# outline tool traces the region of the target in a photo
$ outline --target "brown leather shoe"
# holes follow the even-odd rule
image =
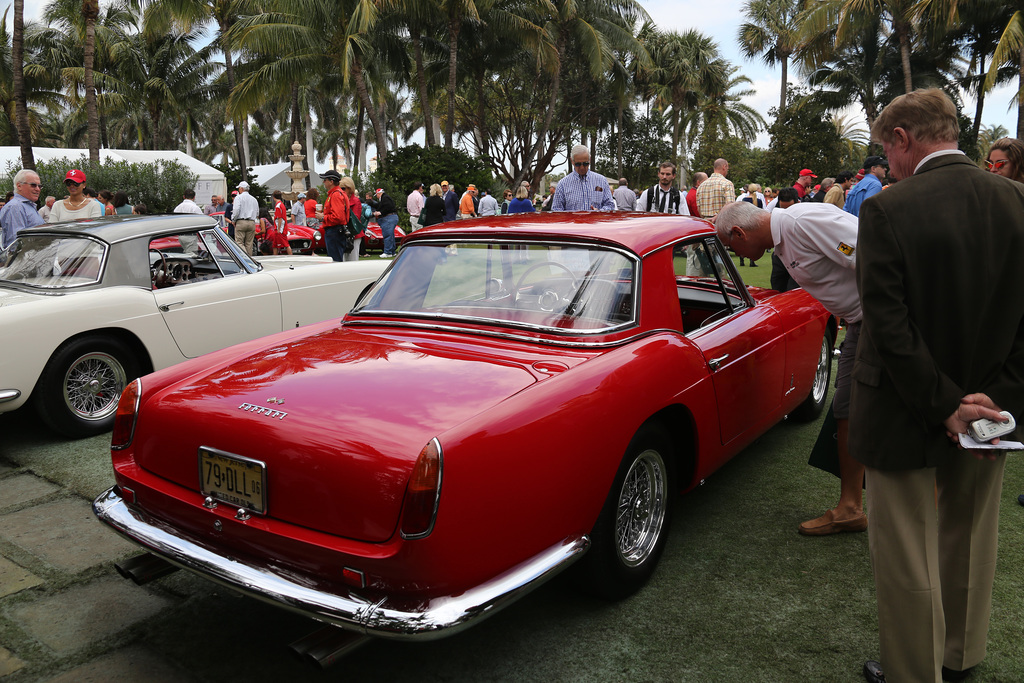
[[[811,536],[822,536],[845,532],[861,532],[867,530],[867,518],[865,514],[845,520],[835,520],[833,510],[829,510],[820,517],[801,523],[798,528],[799,534]]]

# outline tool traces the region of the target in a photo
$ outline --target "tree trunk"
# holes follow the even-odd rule
[[[482,68],[478,70],[476,81],[477,97],[477,123],[479,142],[480,154],[484,156],[490,156],[489,143],[489,134],[486,119],[486,104],[484,88],[484,81],[487,75]]]
[[[308,189],[313,186],[313,178],[317,176],[314,168],[315,152],[313,134],[313,125],[308,107],[304,114],[305,126],[306,148],[306,164],[310,174],[307,178],[306,187]]]
[[[24,8],[24,0],[14,0],[13,35],[12,41],[13,93],[15,101],[16,123],[16,128],[21,151],[23,169],[35,170],[34,156],[32,146],[31,130],[29,124],[23,67],[24,43],[24,24],[23,20]]]
[[[985,65],[985,54],[979,49],[978,57],[980,66],[979,70],[976,111],[973,123],[971,135],[970,144],[976,148],[979,134],[984,104],[985,94],[983,84],[986,72]]]
[[[235,88],[235,80],[233,63],[230,50],[227,46],[224,38],[224,34],[230,27],[226,22],[222,21],[220,25],[220,33],[219,42],[225,61],[225,71],[227,76],[228,86],[228,91],[233,92]],[[237,153],[237,159],[241,172],[241,176],[243,180],[247,180],[247,155],[245,152],[245,146],[243,142],[243,135],[244,127],[240,121],[236,120],[233,123],[234,134]]]
[[[369,96],[363,73],[361,58],[356,56],[353,61],[353,74],[356,82],[357,92],[365,110],[370,119],[375,132],[377,150],[378,168],[382,171],[386,170],[387,144],[383,129]]]
[[[455,115],[455,93],[457,81],[456,77],[457,71],[458,37],[461,26],[460,17],[451,17],[449,21],[449,71],[448,94],[448,118],[445,131],[445,148],[450,150],[453,146],[453,138]]]
[[[437,144],[433,128],[433,113],[427,90],[426,78],[423,63],[420,29],[418,23],[410,21],[409,26],[410,36],[413,45],[419,101],[424,122],[425,138],[425,146],[428,148]]]
[[[910,93],[913,89],[910,58],[910,48],[909,25],[903,21],[894,20],[894,26],[899,40],[901,56],[901,60],[904,79],[905,93]]]
[[[1019,78],[1018,83],[1020,88],[1017,95],[1018,112],[1016,138],[1020,139],[1024,139],[1024,47],[1020,49],[1019,64]]]
[[[360,102],[358,109],[355,147],[352,168],[355,170],[365,171],[365,135],[364,131],[365,123],[365,109],[362,103]]]
[[[99,165],[99,132],[98,109],[93,76],[95,49],[95,22],[99,14],[98,0],[83,0],[82,7],[82,12],[85,22],[84,65],[84,74],[87,120],[89,152],[90,163]]]
[[[788,84],[788,54],[781,54],[781,86],[779,112],[779,117],[786,111]]]
[[[616,129],[616,150],[617,172],[620,179],[623,175],[623,170],[622,157],[623,153],[622,146],[622,141],[623,135],[622,131],[624,111],[624,106],[621,100],[617,106]]]
[[[560,33],[557,41],[556,48],[558,60],[552,79],[548,104],[542,126],[538,133],[536,142],[528,154],[523,164],[524,174],[534,160],[538,156],[547,136],[557,103],[560,85],[560,71],[564,58],[566,46],[566,38]],[[517,178],[514,183],[514,187],[520,182],[522,178]]]

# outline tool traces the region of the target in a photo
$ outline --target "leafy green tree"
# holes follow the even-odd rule
[[[131,163],[124,161],[110,161],[100,164],[92,164],[85,155],[76,159],[68,158],[37,162],[37,171],[42,182],[41,196],[52,195],[58,197],[67,196],[63,183],[68,169],[78,168],[86,173],[90,187],[126,192],[132,204],[144,203],[151,213],[169,213],[180,202],[184,190],[195,187],[198,177],[186,167],[178,162],[161,160],[149,163]],[[9,185],[18,169],[10,166],[6,169]]]
[[[740,139],[736,137],[729,137],[698,146],[690,162],[693,172],[702,171],[710,175],[713,171],[714,159],[723,158],[729,162],[729,178],[739,192],[751,182],[758,182],[764,185],[773,182],[767,172],[765,164],[765,151],[758,149],[752,149]]]
[[[408,146],[388,151],[387,171],[376,177],[382,181],[376,187],[384,187],[400,205],[404,207],[404,202],[398,202],[399,198],[404,198],[411,190],[414,182],[422,182],[428,189],[431,184],[447,180],[462,190],[469,184],[475,184],[478,189],[488,188],[494,189],[494,181],[487,164],[483,159],[473,157],[456,148],[450,149],[436,145],[425,149],[416,143]]]
[[[631,187],[638,189],[652,185],[657,182],[658,166],[661,161],[672,159],[673,153],[669,140],[671,133],[668,123],[660,112],[655,109],[647,116],[637,118],[625,117],[621,128],[598,143],[596,158],[594,158],[595,170],[614,180],[620,177],[626,177]],[[615,151],[622,148],[621,174],[615,160]]]
[[[806,89],[793,87],[790,92],[786,111],[780,114],[774,108],[769,112],[776,120],[768,129],[771,142],[765,157],[766,174],[772,183],[793,183],[802,168],[811,168],[821,175],[841,171],[844,159],[844,143],[831,120],[826,109],[813,99],[806,97]]]

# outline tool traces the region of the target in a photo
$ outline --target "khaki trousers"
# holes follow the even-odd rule
[[[235,241],[242,249],[246,255],[251,256],[255,237],[255,220],[239,219],[235,221]]]
[[[869,509],[869,545],[875,579],[880,638],[880,661],[889,683],[941,683],[940,666],[962,671],[977,664],[985,657],[996,559],[999,503],[1005,459],[1002,455],[996,461],[978,460],[965,452],[957,453],[947,466],[893,472],[866,467],[866,484]]]

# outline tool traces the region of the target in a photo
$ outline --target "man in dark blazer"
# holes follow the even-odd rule
[[[956,149],[959,130],[955,106],[940,89],[921,90],[896,98],[873,123],[872,137],[883,145],[896,184],[866,200],[860,212],[857,275],[864,320],[853,375],[849,449],[866,467],[870,548],[878,606],[882,676],[878,662],[868,661],[864,671],[867,680],[906,683],[961,679],[985,657],[997,544],[998,511],[1004,459],[997,451],[963,450],[956,440],[974,418],[1000,419],[997,410],[1007,410],[1019,420],[1024,409],[1024,292],[1021,288],[1019,259],[1024,250],[1024,186],[982,170]],[[973,267],[963,267],[968,254]]]
[[[447,181],[442,181],[442,194],[444,201],[445,208],[444,217],[444,222],[455,221],[459,208],[460,197],[455,191],[454,185],[450,187]]]

